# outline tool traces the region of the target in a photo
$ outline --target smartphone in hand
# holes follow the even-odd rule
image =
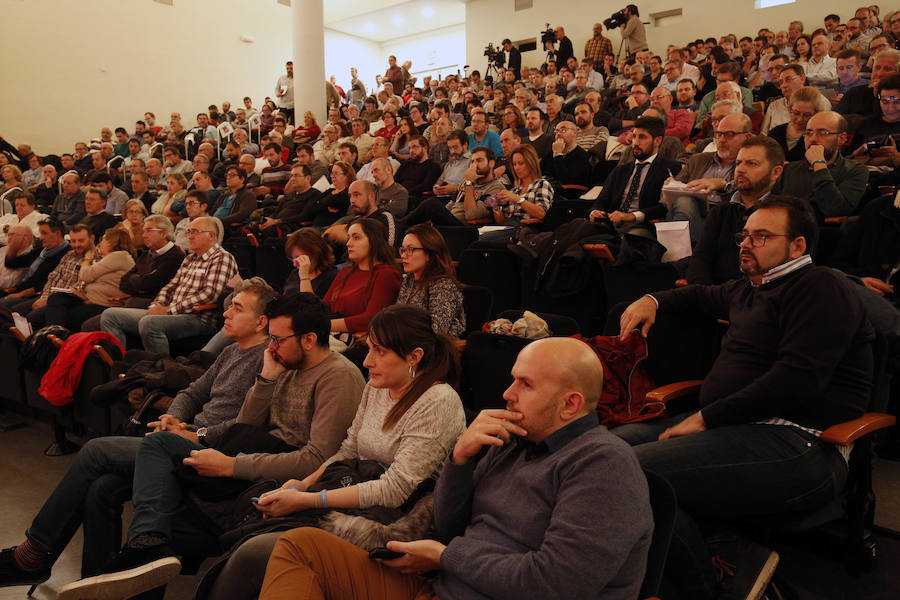
[[[381,559],[388,560],[398,558],[403,556],[406,554],[390,550],[385,547],[380,547],[372,549],[369,553],[369,559]]]

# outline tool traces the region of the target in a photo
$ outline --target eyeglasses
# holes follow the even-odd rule
[[[883,48],[889,47],[887,43],[881,43],[883,44],[871,45],[870,44],[869,50],[870,54],[872,54]]]
[[[789,113],[790,111],[791,116],[800,118],[809,119],[814,116],[815,113],[808,113],[797,111],[793,109],[790,109]]]
[[[144,226],[143,231],[148,232],[163,232],[164,230],[160,228],[151,228],[145,227]]]
[[[768,238],[779,237],[790,237],[786,234],[752,233],[741,232],[734,234],[734,240],[737,246],[741,246],[744,240],[749,237],[751,241],[751,246],[757,248],[765,246],[766,241]]]
[[[718,140],[719,139],[731,140],[737,135],[744,135],[749,132],[731,131],[715,131],[714,134],[714,138]]]
[[[833,132],[823,129],[816,130],[804,130],[804,136],[807,137],[817,136],[822,137],[832,135],[840,135],[841,132]]]
[[[216,232],[207,230],[201,230],[192,228],[187,230],[188,235],[196,235],[202,233],[208,233],[213,234]]]
[[[879,99],[881,104],[891,104],[895,105],[900,104],[900,97],[894,96],[890,96],[888,97],[882,97]]]
[[[279,337],[271,334],[268,336],[270,341],[273,345],[275,349],[279,349],[281,344],[285,341],[291,338],[295,337],[299,337],[304,334],[295,334]]]
[[[200,201],[194,200],[190,200],[192,201],[187,201],[185,204],[188,206],[198,206],[202,203]]]
[[[399,248],[399,252],[400,256],[405,256],[413,253],[417,250],[424,250],[424,248],[420,247],[403,246]]]

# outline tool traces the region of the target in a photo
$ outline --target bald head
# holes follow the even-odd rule
[[[524,348],[519,355],[534,361],[540,371],[535,377],[554,382],[561,397],[578,393],[583,399],[583,406],[575,418],[578,418],[595,410],[600,399],[603,383],[603,366],[596,354],[586,343],[572,338],[551,337],[535,341]]]

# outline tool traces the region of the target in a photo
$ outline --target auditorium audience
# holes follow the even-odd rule
[[[301,291],[315,294],[318,298],[323,298],[333,282],[338,272],[330,245],[324,241],[320,232],[312,228],[304,228],[290,234],[285,241],[285,254],[294,266],[284,284],[283,291],[285,295],[294,292]]]
[[[130,236],[133,249],[137,251],[144,246],[143,235],[142,236],[144,219],[149,215],[143,203],[139,200],[132,199],[127,201],[122,208],[122,214],[124,219],[114,227],[125,230]]]

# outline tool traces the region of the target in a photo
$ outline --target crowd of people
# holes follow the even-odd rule
[[[86,528],[81,581],[72,585],[73,598],[106,585],[129,593],[164,584],[178,569],[177,555],[216,555],[251,482],[279,481],[251,498],[260,526],[205,576],[198,598],[288,598],[300,587],[331,595],[383,597],[634,597],[641,585],[653,525],[642,466],[670,480],[680,501],[667,577],[690,599],[741,597],[774,566],[770,549],[718,530],[721,520],[817,508],[839,491],[847,473],[847,451],[821,441],[823,429],[866,411],[872,381],[872,330],[900,337],[896,276],[900,268],[899,204],[895,198],[900,166],[900,14],[862,6],[848,20],[832,13],[808,33],[800,22],[742,37],[729,34],[651,50],[636,5],[626,7],[621,27],[627,53],[618,60],[599,22],[579,61],[562,26],[545,46],[547,61],[531,67],[508,39],[508,60],[495,81],[478,73],[418,81],[395,57],[369,92],[352,69],[350,90],[328,81],[328,122],[294,112],[292,62],[261,108],[212,105],[187,128],[176,111],[164,125],[149,111],[129,130],[102,128],[100,137],[61,154],[42,156],[0,138],[0,304],[26,317],[35,330],[46,325],[111,333],[123,346],[168,355],[177,340],[202,335],[217,358],[205,375],[162,405],[147,438],[104,437],[90,441],[31,524],[24,542],[0,553],[0,585],[40,584],[79,526]],[[604,366],[580,341],[555,338],[532,343],[519,354],[502,410],[486,410],[468,421],[455,387],[460,367],[453,340],[467,331],[463,291],[440,226],[485,226],[480,241],[501,244],[595,186],[602,186],[583,214],[620,235],[656,239],[656,223],[683,222],[692,253],[676,264],[687,285],[642,297],[622,313],[621,337],[648,333],[659,311],[701,310],[731,323],[719,357],[701,391],[698,410],[606,431],[597,419]],[[286,281],[242,280],[232,248],[280,244],[292,266]],[[122,497],[136,506],[120,550]],[[828,266],[815,265],[828,237]],[[363,550],[387,545],[376,562]]]

